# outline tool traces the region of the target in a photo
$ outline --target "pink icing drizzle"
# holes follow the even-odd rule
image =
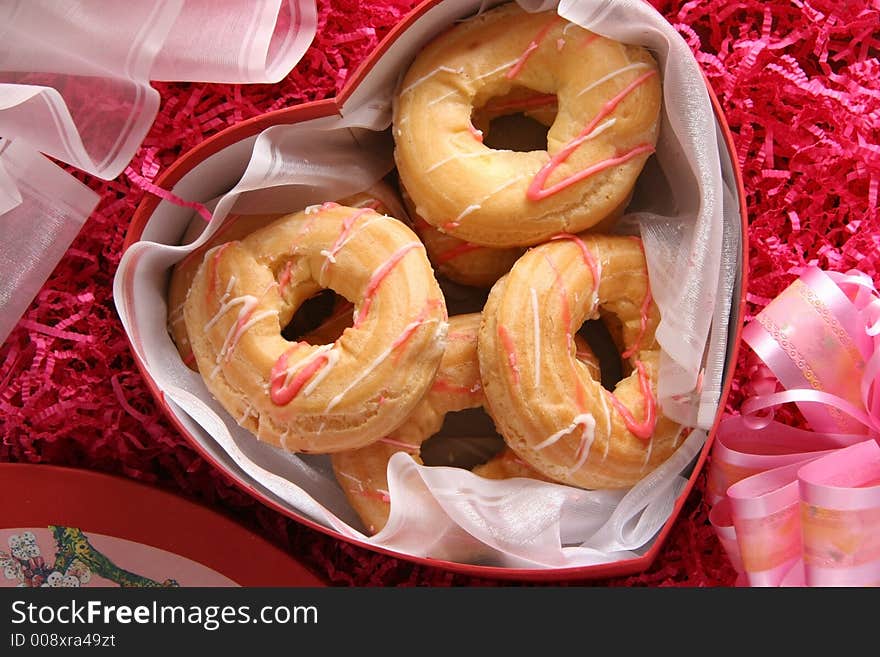
[[[342,223],[342,229],[339,235],[331,247],[328,252],[327,259],[323,265],[322,270],[326,268],[327,264],[332,260],[350,234],[357,219],[366,213],[371,211],[371,208],[363,208],[345,218]]]
[[[657,421],[655,400],[651,390],[650,383],[644,365],[641,361],[636,362],[641,391],[645,401],[646,410],[643,422],[637,422],[630,411],[610,392],[605,390],[615,408],[621,415],[628,430],[637,437],[643,440],[651,439]]]
[[[209,268],[208,273],[208,278],[210,282],[206,294],[206,303],[209,301],[212,293],[216,292],[218,281],[219,283],[217,269],[219,260],[225,250],[234,243],[232,242],[228,242],[218,247],[208,264]]]
[[[292,273],[293,261],[288,261],[279,276],[278,282],[279,288],[283,290],[287,286],[291,279]]]
[[[508,361],[513,377],[513,381],[515,385],[519,385],[519,369],[515,350],[515,346],[511,336],[504,325],[498,324],[498,335],[501,340],[507,355]]]
[[[585,48],[600,38],[600,35],[594,33],[590,33],[592,34],[587,35],[581,45],[582,48]]]
[[[270,376],[270,400],[277,405],[285,405],[292,401],[311,377],[327,363],[328,359],[325,353],[321,353],[305,366],[299,370],[286,386],[283,382],[287,375],[287,363],[289,356],[299,349],[304,343],[297,343],[292,347],[284,352],[273,365]]]
[[[640,331],[633,345],[621,354],[621,358],[629,358],[638,351],[640,350],[641,344],[647,329],[648,317],[648,313],[652,300],[652,295],[649,283],[646,288],[646,293],[640,309]],[[633,239],[638,242],[641,246],[643,242],[634,236]]]
[[[377,499],[383,501],[381,502],[390,503],[390,497],[388,493],[377,489],[378,490],[363,489],[365,490],[352,491],[362,496]]]
[[[483,247],[468,242],[464,242],[456,246],[435,256],[435,264],[440,265],[450,261],[466,253],[482,249]]]
[[[381,283],[401,259],[412,249],[421,246],[421,242],[411,242],[401,247],[384,263],[375,271],[367,285],[364,295],[363,303],[354,326],[358,327],[366,317],[372,304],[373,296]]]
[[[391,347],[392,351],[408,341],[415,331],[426,322],[428,315],[430,311],[440,307],[441,303],[440,299],[432,299],[427,301],[417,317],[404,330],[401,335],[392,343]],[[401,354],[397,354],[396,359],[399,359]]]
[[[236,324],[234,333],[230,342],[225,359],[228,363],[231,359],[234,351],[245,330],[244,328],[258,306],[258,301],[248,304],[246,308],[242,308],[243,312],[239,313]]]
[[[539,32],[529,44],[526,49],[508,71],[505,76],[509,79],[513,79],[518,75],[533,52],[539,47],[540,43],[546,36],[558,19],[558,16],[554,16]]]
[[[501,112],[509,110],[531,109],[558,104],[558,97],[554,94],[537,94],[532,96],[511,100],[504,102],[490,102],[484,107],[487,111],[494,112]]]
[[[584,262],[590,270],[593,280],[594,288],[598,294],[599,278],[599,271],[597,262],[582,239],[576,235],[568,233],[561,233],[551,237],[551,240],[560,240],[564,239],[572,241],[577,244],[580,249]]]
[[[534,201],[546,198],[577,182],[606,169],[626,162],[641,154],[653,152],[655,147],[651,144],[641,144],[620,155],[600,161],[573,175],[545,189],[546,181],[559,165],[566,161],[571,154],[582,144],[603,119],[613,112],[622,100],[645,81],[658,74],[656,70],[651,70],[638,77],[615,96],[606,102],[593,120],[583,129],[579,135],[569,142],[544,165],[535,175],[527,190],[527,198]]]
[[[566,331],[566,341],[572,342],[571,323],[571,315],[567,295],[567,290],[558,268],[554,262],[545,253],[545,258],[548,263],[554,272],[561,297],[561,319]],[[576,397],[579,410],[583,412],[587,405],[586,394],[579,376],[577,374],[577,368],[573,360],[572,362],[572,369],[575,374],[574,378],[576,383]]]
[[[621,358],[628,358],[640,350],[641,344],[647,329],[648,315],[648,310],[652,301],[652,296],[650,288],[648,286],[640,311],[640,330],[636,340],[633,345],[621,354]]]

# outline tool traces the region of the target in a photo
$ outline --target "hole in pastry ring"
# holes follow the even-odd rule
[[[496,247],[531,246],[561,231],[579,232],[597,224],[625,200],[655,145],[658,132],[661,91],[658,66],[646,49],[609,40],[565,21],[554,12],[526,13],[513,2],[460,23],[431,42],[420,52],[402,80],[394,104],[393,130],[396,162],[400,178],[426,222],[470,243]],[[493,150],[485,146],[471,123],[472,112],[496,97],[506,96],[516,84],[539,94],[556,94],[559,111],[548,133],[548,151],[520,152]]]
[[[388,462],[394,453],[404,451],[421,465],[420,446],[440,430],[447,413],[485,406],[477,354],[477,341],[481,318],[480,312],[450,317],[447,346],[434,382],[424,398],[402,425],[389,435],[363,448],[332,454],[331,460],[335,475],[347,498],[369,532],[373,534],[381,530],[387,522],[390,512],[387,473]],[[473,468],[472,472],[486,478],[499,479],[521,477],[549,480],[520,459],[506,446],[488,461]],[[598,379],[598,360],[585,340],[576,335],[577,356]]]
[[[681,439],[681,427],[660,414],[656,399],[656,373],[661,352],[654,336],[660,317],[650,293],[645,259],[640,240],[635,237],[564,234],[527,252],[492,289],[484,309],[478,347],[481,375],[488,406],[506,443],[528,464],[551,478],[586,489],[630,487],[672,454]],[[621,355],[633,371],[619,382],[611,393],[571,353],[572,336],[586,319],[599,317],[599,309],[620,319],[625,350]]]
[[[405,224],[367,208],[358,209],[327,203],[282,218],[236,242],[229,242],[207,252],[184,304],[184,317],[198,367],[211,393],[243,425],[261,439],[290,451],[325,453],[364,446],[395,429],[408,416],[432,383],[445,347],[447,324],[445,302],[421,243]],[[289,343],[280,333],[304,299],[327,287],[355,303],[354,323],[332,344]]]

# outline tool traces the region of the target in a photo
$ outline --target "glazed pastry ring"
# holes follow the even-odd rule
[[[198,268],[208,250],[226,242],[240,240],[255,231],[278,219],[286,213],[271,214],[234,214],[226,217],[222,224],[206,243],[190,252],[174,266],[169,282],[167,304],[169,310],[167,324],[169,333],[185,365],[191,369],[196,370],[195,358],[192,351],[183,316],[184,303]],[[381,213],[398,218],[406,217],[403,207],[388,184],[380,181],[365,191],[338,200],[338,204],[358,208],[369,207]],[[196,239],[207,224],[193,223],[187,231],[183,243],[190,243]],[[345,328],[349,315],[333,317],[339,325]],[[325,327],[332,331],[333,327]]]
[[[420,240],[404,223],[366,208],[358,209],[327,203],[282,218],[236,242],[228,242],[209,251],[198,269],[184,307],[184,318],[199,370],[210,392],[236,419],[262,440],[294,452],[328,453],[367,445],[397,428],[410,414],[433,381],[445,348],[447,325],[446,304]],[[331,289],[355,303],[354,323],[332,344],[289,343],[280,333],[302,302],[321,289]]]
[[[421,50],[403,78],[395,98],[392,130],[395,142],[395,158],[401,182],[413,200],[418,214],[428,223],[457,238],[482,246],[501,247],[529,246],[543,242],[558,232],[579,232],[596,225],[623,203],[655,146],[658,134],[661,91],[657,64],[646,49],[600,37],[560,18],[555,12],[527,13],[512,2],[455,25]],[[557,97],[558,110],[547,136],[547,151],[520,152],[487,148],[472,123],[472,114],[495,98],[506,97],[519,88]]]
[[[492,289],[484,310],[478,349],[482,382],[489,409],[504,440],[524,461],[550,478],[586,489],[630,487],[673,453],[681,437],[681,427],[663,416],[657,404],[656,379],[661,349],[654,336],[660,316],[651,296],[644,253],[639,239],[626,236],[565,235],[529,250]],[[572,339],[584,321],[601,317],[618,323],[623,345],[622,359],[630,371],[610,392],[573,356]]]

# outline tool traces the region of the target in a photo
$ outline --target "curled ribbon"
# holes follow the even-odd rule
[[[766,367],[751,383],[755,393],[743,403],[740,415],[726,417],[721,423],[710,458],[707,483],[707,500],[712,507],[709,519],[739,576],[737,585],[764,586],[880,586],[880,414],[880,296],[869,277],[860,272],[834,273],[810,267],[755,317],[743,330],[743,339]],[[812,430],[791,427],[773,419],[773,408],[794,401]],[[785,389],[777,392],[777,382]]]

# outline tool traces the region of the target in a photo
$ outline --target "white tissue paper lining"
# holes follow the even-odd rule
[[[628,491],[591,491],[534,480],[487,480],[461,468],[417,465],[405,452],[393,455],[387,470],[392,513],[383,531],[368,537],[335,479],[327,456],[291,454],[258,441],[213,399],[199,375],[184,366],[166,329],[168,275],[173,264],[207,241],[228,213],[286,212],[368,189],[393,168],[390,122],[391,95],[398,78],[423,44],[454,22],[499,3],[447,0],[429,9],[392,43],[340,108],[340,115],[273,127],[234,144],[196,165],[173,189],[176,196],[213,205],[213,219],[194,243],[178,246],[193,216],[192,211],[163,201],[150,218],[140,240],[125,253],[115,279],[114,292],[120,316],[136,352],[181,424],[233,477],[281,505],[347,537],[409,555],[508,568],[572,568],[629,559],[644,553],[667,521],[718,410],[729,349],[728,322],[738,283],[740,226],[733,174],[700,69],[684,42],[664,18],[641,0],[560,2],[560,15],[604,36],[647,46],[659,60],[664,81],[663,117],[657,153],[640,177],[632,206],[620,226],[642,231],[654,294],[663,318],[657,333],[664,353],[659,379],[661,403],[666,414],[694,428],[673,456]],[[530,11],[552,7],[555,3],[519,3]]]

